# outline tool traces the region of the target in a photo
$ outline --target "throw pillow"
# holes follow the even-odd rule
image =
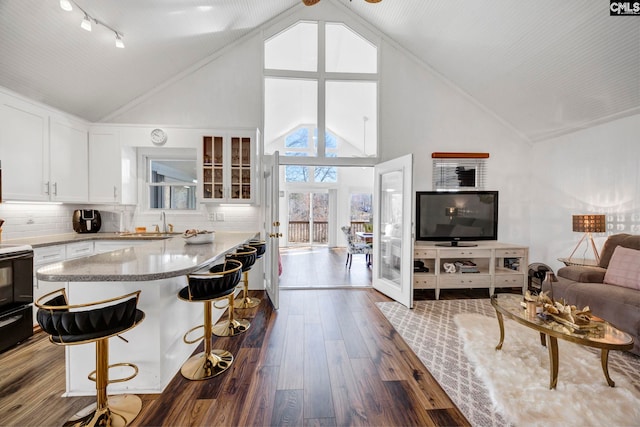
[[[640,250],[636,250],[618,246],[614,251],[604,278],[604,283],[640,290]]]

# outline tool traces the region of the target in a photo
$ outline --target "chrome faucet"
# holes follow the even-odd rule
[[[163,233],[167,233],[166,215],[167,214],[163,211],[161,211],[161,218],[163,226]]]

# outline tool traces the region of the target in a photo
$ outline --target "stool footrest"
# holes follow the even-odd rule
[[[135,371],[131,375],[123,378],[113,379],[108,379],[107,384],[117,383],[129,381],[137,376],[139,372],[138,366],[134,364],[130,363],[117,363],[115,364],[109,364],[108,369],[119,367],[128,367],[133,369]],[[96,369],[88,375],[88,379],[94,382],[96,381]]]

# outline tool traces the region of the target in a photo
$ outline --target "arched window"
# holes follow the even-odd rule
[[[278,150],[283,156],[330,157],[377,157],[378,87],[378,47],[342,23],[301,21],[268,39],[264,43],[264,70],[265,110],[264,139],[265,153],[270,154]],[[303,177],[305,172],[309,182],[319,179],[331,179],[332,171],[316,167],[312,174],[308,168],[299,170],[298,177]]]

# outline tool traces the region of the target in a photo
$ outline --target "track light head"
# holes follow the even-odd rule
[[[72,11],[73,8],[70,0],[60,0],[59,2],[61,9],[63,9],[65,11]]]
[[[81,28],[87,31],[91,32],[92,30],[92,25],[91,20],[87,14],[85,14],[81,24]]]
[[[115,35],[116,36],[115,45],[118,48],[124,48],[125,46],[121,35],[116,32]]]

